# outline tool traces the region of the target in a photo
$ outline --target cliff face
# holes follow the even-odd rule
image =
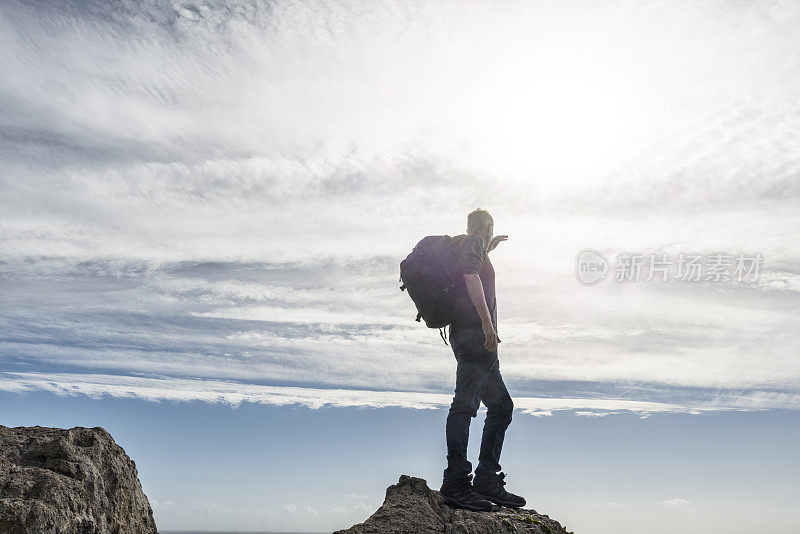
[[[556,521],[531,509],[516,509],[497,506],[495,511],[487,512],[477,512],[453,508],[444,502],[438,491],[430,490],[424,479],[401,474],[397,484],[387,487],[384,504],[364,522],[334,533],[339,534],[489,534],[529,533],[544,534],[571,534]]]
[[[135,464],[105,430],[99,427],[62,429],[36,426],[11,428],[0,425],[0,534],[158,534],[150,505],[139,481]]]

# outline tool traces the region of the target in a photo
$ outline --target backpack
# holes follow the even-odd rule
[[[404,283],[400,287],[401,291],[405,289],[417,308],[416,322],[423,319],[428,328],[438,328],[443,341],[447,346],[447,341],[441,329],[451,324],[456,316],[460,295],[466,294],[465,287],[455,253],[453,239],[448,235],[425,236],[400,264],[400,280]]]

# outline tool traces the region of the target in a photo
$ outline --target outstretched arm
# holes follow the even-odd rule
[[[487,254],[493,250],[501,241],[504,241],[508,239],[508,235],[497,235],[499,236],[494,236],[490,242],[487,248]]]

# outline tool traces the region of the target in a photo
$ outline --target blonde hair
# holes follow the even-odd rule
[[[468,214],[467,221],[467,234],[484,234],[489,228],[493,228],[493,219],[489,212],[480,208],[478,208]]]

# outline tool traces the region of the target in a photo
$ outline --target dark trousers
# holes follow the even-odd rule
[[[455,394],[449,410],[446,426],[447,456],[448,465],[444,471],[443,484],[451,484],[468,481],[473,465],[467,460],[467,451],[470,422],[476,415],[482,401],[487,407],[478,462],[473,483],[486,483],[494,479],[501,467],[499,461],[506,430],[512,419],[513,403],[500,374],[497,350],[489,351],[484,348],[485,336],[481,328],[450,327],[450,344],[457,361]]]

